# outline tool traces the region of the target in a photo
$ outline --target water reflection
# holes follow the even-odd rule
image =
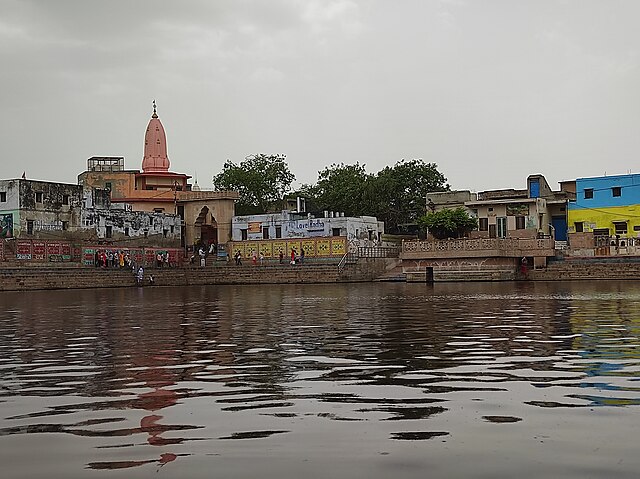
[[[608,457],[575,452],[598,443],[615,448],[628,464],[620,470],[630,472],[637,459],[624,441],[611,440],[632,433],[629,419],[638,406],[640,283],[538,283],[405,285],[399,284],[252,286],[63,291],[0,295],[1,437],[6,451],[14,451],[6,467],[15,475],[39,475],[43,471],[20,452],[41,447],[43,434],[58,438],[42,452],[52,464],[61,455],[70,458],[59,466],[66,475],[85,468],[118,471],[132,468],[153,474],[161,467],[189,477],[210,477],[208,462],[220,469],[221,477],[290,476],[302,460],[315,471],[349,474],[362,469],[362,458],[373,461],[367,477],[388,477],[388,468],[398,464],[441,465],[452,477],[473,474],[472,458],[492,447],[509,449],[508,461],[493,464],[494,477],[506,476],[535,463],[539,474],[562,471],[562,477],[585,477],[581,473],[608,461]],[[594,433],[604,431],[595,410],[625,411],[606,425],[615,429],[605,440]],[[540,444],[552,444],[574,459],[572,468],[552,449],[539,449]],[[426,450],[410,449],[407,444],[425,444]]]

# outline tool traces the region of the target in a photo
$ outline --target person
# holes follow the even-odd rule
[[[291,264],[293,265],[295,264],[296,256],[296,252],[295,248],[292,248],[291,251]]]
[[[255,250],[253,250],[252,253],[252,264],[255,266],[257,263],[257,255]]]
[[[164,266],[168,268],[169,267],[170,267],[169,259],[169,255],[168,251],[165,251],[163,255],[163,258]]]
[[[125,266],[125,256],[123,252],[124,251],[120,251],[118,255],[118,259],[119,267],[122,268]]]
[[[208,254],[210,255],[214,253],[216,248],[215,247],[215,243],[211,242],[209,246]]]
[[[283,252],[284,251],[280,250],[279,255],[279,263],[282,264],[283,262]]]
[[[152,274],[150,274],[148,280],[149,278],[149,283],[150,285],[154,285],[154,278]]]
[[[304,262],[305,254],[304,248],[301,248],[300,259],[300,263],[302,264]]]
[[[159,251],[158,250],[156,257],[156,266],[159,268],[161,268],[163,263],[163,257],[161,252]]]
[[[235,262],[237,266],[241,266],[242,265],[241,258],[242,256],[240,251],[238,249],[235,254]]]
[[[527,275],[527,268],[528,264],[526,256],[521,259],[520,270],[522,275],[525,276]]]
[[[205,267],[206,263],[206,253],[204,247],[199,248],[200,264],[201,267]]]
[[[144,271],[143,267],[141,265],[137,271],[137,273],[136,277],[138,286],[142,286],[143,285]]]
[[[260,252],[259,257],[260,265],[262,266],[264,263],[264,257],[265,259],[263,252]]]

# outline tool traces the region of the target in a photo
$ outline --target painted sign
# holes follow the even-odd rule
[[[16,246],[16,259],[21,260],[32,260],[32,244],[30,240],[18,240]]]
[[[13,214],[0,214],[0,238],[9,238],[13,237]]]
[[[261,223],[259,222],[249,222],[248,225],[248,232],[249,234],[256,233],[260,233],[261,231]]]

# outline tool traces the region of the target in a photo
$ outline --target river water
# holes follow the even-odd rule
[[[640,470],[638,435],[640,423],[640,282],[418,284],[391,283],[108,289],[0,294],[0,451],[4,478],[146,477],[227,478],[425,478],[444,477],[514,478],[560,477],[565,478],[638,477]]]

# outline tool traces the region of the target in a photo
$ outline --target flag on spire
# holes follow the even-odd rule
[[[22,179],[25,179],[26,181],[26,171],[24,171],[23,170]]]

